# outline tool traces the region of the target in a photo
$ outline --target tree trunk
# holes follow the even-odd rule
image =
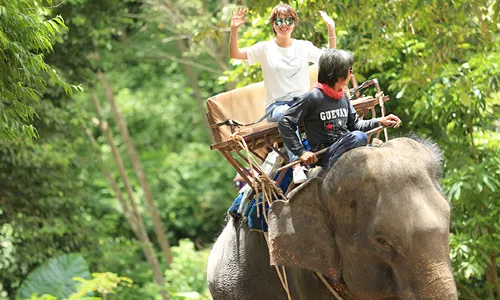
[[[122,117],[114,99],[114,95],[105,75],[100,71],[98,71],[98,76],[105,90],[107,99],[111,107],[113,115],[118,126],[126,147],[130,159],[140,184],[144,192],[149,211],[152,217],[155,232],[167,264],[170,265],[172,261],[172,256],[170,246],[165,234],[165,230],[156,206],[154,202],[152,192],[144,172],[136,149],[129,134],[125,119]]]
[[[93,136],[91,131],[87,128],[83,128],[90,140],[92,145],[95,149],[95,153],[101,164],[101,170],[104,176],[108,181],[111,187],[115,193],[119,201],[121,207],[127,220],[132,217],[129,207],[116,181],[112,176],[109,170],[105,167],[104,160],[100,152],[98,143]],[[130,224],[131,226],[135,226],[135,222]],[[117,161],[116,157],[114,161]],[[95,95],[92,96],[95,97]],[[94,102],[95,105],[95,99]],[[108,143],[109,145],[109,140]]]
[[[500,297],[500,286],[498,278],[498,274],[496,262],[496,255],[492,254],[491,258],[492,260],[492,265],[493,277],[492,277],[496,292],[497,299],[499,299]]]
[[[468,287],[462,284],[458,284],[460,283],[456,284],[459,286],[461,290],[465,291],[469,295],[469,299],[476,300],[481,300],[480,298],[475,295],[472,291],[468,289]]]
[[[496,262],[496,257],[493,253],[490,257],[490,261],[488,267],[487,265],[486,274],[486,279],[488,290],[489,295],[491,299],[499,299],[500,295],[500,288],[498,280],[498,276]],[[496,298],[495,296],[496,293]]]
[[[206,134],[208,139],[208,141],[212,141],[212,135],[211,131],[210,126],[206,117],[206,112],[205,108],[204,101],[201,91],[198,85],[199,80],[198,79],[198,75],[196,74],[191,66],[187,64],[183,64],[183,69],[187,76],[189,83],[193,90],[195,94],[195,99],[203,122],[202,125],[205,129]],[[177,40],[177,49],[181,55],[187,50],[182,40]]]
[[[106,177],[118,198],[125,216],[137,238],[140,242],[141,247],[147,260],[150,265],[153,275],[153,280],[157,283],[161,290],[160,292],[164,300],[168,300],[168,296],[166,290],[162,271],[157,257],[148,235],[142,219],[138,211],[136,203],[128,177],[126,173],[122,158],[121,158],[106,121],[101,121],[100,120],[99,124],[102,131],[105,135],[108,143],[112,150],[112,154],[117,165],[120,176],[126,188],[130,203],[133,211],[131,212],[123,195],[116,182],[109,171],[102,165],[102,170],[105,177]],[[92,94],[93,101],[99,116],[102,120],[103,116],[102,109],[95,91]],[[97,146],[97,143],[89,131],[87,133],[93,145]],[[98,153],[97,153],[99,160],[103,163],[102,156]]]

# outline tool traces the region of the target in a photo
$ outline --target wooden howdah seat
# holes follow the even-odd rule
[[[245,141],[249,151],[256,157],[263,161],[269,150],[277,151],[287,163],[288,159],[285,153],[280,152],[278,148],[282,141],[276,123],[270,123],[265,119],[255,124],[247,125],[255,122],[263,117],[265,113],[264,82],[258,82],[213,96],[206,101],[208,112],[207,116],[213,136],[214,142],[211,146],[211,150],[218,150],[245,180],[250,183],[249,159],[241,145],[233,136],[238,135]],[[354,78],[354,88],[348,91],[349,95],[354,94],[350,99],[360,117],[364,117],[370,111],[372,119],[376,117],[375,105],[380,105],[381,116],[385,115],[384,102],[390,99],[383,94],[376,79],[366,81],[358,86]],[[372,96],[359,95],[360,91],[372,85],[376,88],[376,94]],[[311,85],[317,81],[317,67],[310,66],[310,81]],[[384,128],[380,127],[368,133],[369,137],[374,133],[378,134]],[[387,140],[387,132],[384,136]]]

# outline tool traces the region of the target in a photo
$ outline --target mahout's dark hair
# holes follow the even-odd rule
[[[348,73],[354,62],[354,57],[352,53],[348,51],[336,49],[327,49],[321,56],[319,60],[318,82],[321,83],[326,84],[332,88],[337,82],[339,78],[347,78],[349,74]]]

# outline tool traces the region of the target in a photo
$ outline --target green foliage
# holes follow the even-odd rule
[[[82,256],[77,254],[65,254],[50,259],[46,262],[34,269],[23,282],[16,296],[22,299],[28,299],[34,294],[50,294],[57,298],[67,298],[76,292],[76,285],[72,278],[77,276],[83,280],[90,277],[88,264]]]
[[[92,273],[92,279],[88,280],[84,278],[79,277],[73,278],[74,281],[81,282],[77,286],[78,291],[70,296],[68,300],[87,299],[91,300],[85,296],[92,292],[97,292],[101,294],[103,299],[107,299],[108,294],[114,294],[114,290],[120,285],[130,287],[133,282],[130,278],[119,276],[116,274],[108,272],[104,273]]]
[[[466,282],[473,278],[481,280],[485,273],[487,267],[491,262],[491,255],[498,252],[500,248],[499,242],[500,222],[498,217],[500,213],[497,203],[500,186],[500,172],[498,168],[500,152],[496,152],[497,156],[489,161],[485,161],[479,165],[466,166],[454,172],[447,177],[448,192],[455,206],[455,212],[456,216],[453,223],[451,239],[455,270],[458,278]]]
[[[39,295],[35,293],[28,299],[31,300],[57,300],[57,297],[50,295],[46,294],[39,296]]]
[[[209,249],[201,251],[196,251],[194,244],[188,239],[179,241],[179,246],[172,248],[173,255],[174,257],[172,265],[165,272],[165,276],[168,288],[169,294],[172,295],[171,299],[176,300],[194,299],[205,300],[210,299],[206,277],[207,262],[209,254]]]
[[[164,218],[167,222],[170,233],[175,233],[177,238],[188,237],[200,243],[207,244],[212,242],[215,233],[221,228],[223,219],[228,206],[228,199],[234,198],[235,193],[230,190],[231,180],[235,173],[233,169],[227,167],[227,162],[216,152],[207,153],[203,144],[192,144],[182,152],[177,154],[172,153],[165,158],[166,165],[161,168],[158,180],[159,194],[163,195],[161,203],[163,203],[161,211],[165,212]],[[216,174],[212,170],[219,170]]]
[[[113,59],[117,59],[119,65],[121,60],[130,61],[130,59],[121,57],[118,53],[124,48],[127,42],[129,32],[135,32],[141,24],[135,20],[134,15],[140,11],[141,1],[129,0],[68,0],[52,9],[52,15],[61,15],[65,19],[69,34],[64,36],[64,42],[54,45],[54,53],[47,56],[47,61],[52,65],[63,71],[66,78],[73,82],[77,82],[87,87],[92,87],[96,81],[95,73],[97,69],[106,69],[115,67]],[[109,52],[112,59],[105,59]]]
[[[73,95],[73,90],[80,91],[79,87],[71,86],[61,79],[58,73],[44,62],[44,55],[53,50],[52,43],[67,29],[60,15],[51,19],[44,19],[49,11],[43,5],[43,1],[33,0],[19,0],[15,1],[1,1],[0,7],[0,65],[2,72],[0,76],[0,92],[2,99],[0,106],[0,138],[7,138],[11,139],[22,133],[30,137],[37,137],[37,131],[30,123],[36,114],[33,105],[39,102],[41,95],[46,91],[48,83],[62,87],[68,94]],[[52,0],[47,0],[46,3],[51,4]]]
[[[203,124],[205,109],[196,99],[199,87],[202,100],[227,89],[262,80],[259,67],[228,60],[227,48],[229,20],[234,4],[212,1],[67,0],[44,9],[40,0],[0,1],[0,52],[5,59],[0,60],[1,75],[0,136],[11,138],[26,133],[8,143],[0,142],[0,254],[0,298],[15,294],[28,273],[49,258],[64,253],[79,252],[88,260],[92,270],[122,274],[134,280],[132,287],[117,286],[109,299],[158,299],[158,290],[152,279],[151,271],[139,244],[122,214],[114,193],[99,169],[99,163],[79,125],[90,127],[101,146],[105,166],[117,180],[118,173],[103,135],[90,121],[96,114],[87,94],[72,100],[58,86],[67,87],[60,78],[97,90],[122,158],[128,157],[95,73],[100,68],[108,77],[119,108],[126,120],[150,184],[170,241],[174,244],[174,264],[165,273],[171,297],[206,299],[205,266],[207,251],[198,252],[185,238],[193,240],[197,246],[211,243],[221,226],[227,207],[236,194],[230,186],[234,171],[219,153],[209,150],[209,139]],[[453,267],[461,296],[488,299],[490,287],[485,276],[499,252],[499,127],[499,1],[341,1],[334,4],[324,0],[290,2],[298,11],[300,19],[293,38],[311,40],[316,46],[327,47],[326,28],[317,11],[326,10],[337,23],[338,47],[355,52],[355,70],[358,81],[377,77],[391,100],[387,104],[388,110],[403,118],[404,130],[435,139],[444,152],[443,188],[453,204],[451,243]],[[249,22],[240,29],[240,47],[273,37],[267,16],[276,2],[257,0],[250,3]],[[149,234],[156,243],[140,185],[132,178],[132,185]],[[195,75],[190,81],[183,64],[193,67]],[[134,171],[126,158],[127,173],[133,178]],[[37,134],[41,137],[35,141],[23,137]]]
[[[135,300],[148,299],[157,299],[158,293],[158,287],[151,282],[151,272],[147,263],[141,261],[141,250],[138,244],[122,239],[121,243],[109,241],[104,242],[102,246],[103,258],[95,265],[103,272],[107,269],[122,270],[121,274],[127,274],[134,282],[133,287],[118,287],[114,296],[110,295],[110,299],[131,299]],[[169,268],[165,270],[165,279],[167,288],[169,292],[170,299],[209,299],[206,278],[206,271],[209,249],[197,251],[193,243],[189,239],[179,240],[179,246],[172,246],[173,259],[173,263]]]
[[[191,91],[184,76],[178,74],[179,65],[175,64],[167,68],[160,64],[155,66],[141,64],[124,74],[110,73],[110,80],[117,82],[117,86],[127,87],[116,91],[116,100],[127,122],[152,187],[156,202],[168,233],[168,237],[173,243],[182,238],[191,238],[202,244],[211,243],[215,234],[221,226],[229,200],[235,197],[230,185],[235,172],[227,162],[216,151],[209,151],[200,113],[194,105],[190,95]],[[106,145],[101,148],[106,163],[111,169],[115,169],[109,147]],[[143,203],[143,194],[134,178],[133,183],[138,191],[137,196]],[[145,218],[147,227],[151,229],[153,225],[149,218]],[[126,151],[120,147],[123,157],[127,157]],[[107,183],[103,179],[101,187],[106,187]],[[110,116],[109,110],[105,109],[105,115]],[[163,76],[170,78],[167,82]],[[208,99],[210,93],[205,92]],[[98,137],[99,142],[104,137]],[[210,80],[203,80],[208,84]],[[218,170],[215,174],[212,170]]]
[[[121,285],[117,287],[114,295],[109,295],[108,299],[124,299],[131,300],[154,299],[158,294],[158,287],[153,283],[151,270],[145,258],[140,244],[127,229],[128,227],[124,219],[121,219],[118,212],[110,212],[114,219],[108,218],[107,222],[108,234],[100,238],[98,251],[94,253],[89,253],[90,261],[92,270],[98,272],[109,272],[119,274],[129,278],[133,281],[133,286],[129,286]],[[115,199],[110,199],[106,201],[111,201]]]
[[[94,206],[92,192],[86,188],[88,181],[82,168],[86,161],[79,156],[86,157],[91,149],[85,150],[86,144],[79,136],[81,132],[79,128],[72,126],[70,122],[72,118],[71,109],[57,107],[48,101],[42,101],[36,108],[43,121],[37,125],[42,136],[35,141],[28,138],[17,139],[8,143],[0,142],[0,225],[0,239],[2,243],[0,254],[3,258],[0,263],[0,280],[3,292],[14,295],[21,282],[33,268],[50,258],[63,253],[84,252],[89,249],[97,249],[98,238],[103,231],[99,217],[100,212],[107,209],[103,206]],[[90,166],[86,171],[91,171]]]
[[[105,273],[92,273],[92,279],[88,280],[80,277],[73,277],[72,280],[80,283],[76,283],[76,291],[67,298],[63,296],[58,297],[48,294],[44,294],[39,298],[37,293],[32,294],[29,300],[55,300],[59,299],[78,300],[93,300],[108,299],[109,296],[115,293],[116,288],[119,286],[125,286],[130,287],[134,281],[126,277],[119,276],[116,274],[107,272]],[[88,295],[97,292],[103,297],[93,297]]]
[[[497,121],[500,116],[500,105],[497,92],[500,80],[500,74],[494,67],[500,63],[500,56],[495,53],[480,53],[471,57],[468,61],[461,64],[447,64],[442,73],[420,102],[415,103],[413,123],[421,123],[422,131],[438,139],[446,157],[444,187],[454,206],[451,241],[454,269],[459,286],[468,286],[472,285],[479,297],[486,297],[484,285],[470,284],[472,279],[481,282],[486,275],[488,266],[496,262],[495,254],[500,253],[500,245],[498,234],[500,227],[498,198],[500,194],[500,172],[498,168],[500,161],[500,135]],[[424,124],[433,124],[434,126],[422,126]]]
[[[182,57],[203,69],[217,75],[228,68],[227,61],[228,47],[227,32],[221,31],[220,27],[224,26],[230,15],[230,10],[225,6],[215,1],[204,3],[196,0],[175,1],[149,0],[145,6],[142,18],[160,30],[154,32],[153,38],[158,40],[152,44],[153,48],[147,49],[140,49],[142,55],[157,57],[163,54],[169,54],[173,57]],[[179,43],[183,44],[186,49],[182,52],[177,49]],[[173,47],[176,51],[171,51]]]

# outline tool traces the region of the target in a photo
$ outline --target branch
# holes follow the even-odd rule
[[[182,23],[183,20],[178,17],[182,15],[178,10],[171,2],[167,0],[163,1],[159,1],[145,0],[144,2],[150,6],[162,10],[174,24],[178,24]]]
[[[192,66],[193,67],[207,71],[216,74],[221,74],[220,70],[215,69],[204,65],[199,64],[195,62],[180,58],[179,58],[166,54],[158,56],[145,57],[141,60],[146,61],[156,61],[160,60],[167,59],[183,64]]]
[[[476,300],[480,300],[480,298],[475,295],[472,291],[468,289],[465,285],[458,283],[458,286],[463,290],[470,296],[470,299]]]
[[[82,125],[81,128],[87,135],[93,147],[94,152],[96,155],[101,165],[101,169],[105,177],[108,181],[110,185],[118,199],[122,207],[123,212],[127,218],[134,218],[136,221],[129,220],[131,227],[135,226],[137,221],[138,223],[137,216],[131,213],[130,209],[116,181],[113,177],[110,172],[105,166],[104,160],[102,156],[100,149],[99,151],[99,146],[90,129]]]
[[[482,26],[484,37],[489,41],[491,41],[491,38],[489,34],[487,25],[484,20],[481,10],[478,4],[476,4],[476,12],[478,16],[478,18]]]
[[[190,35],[183,35],[179,36],[176,36],[162,39],[161,42],[163,43],[167,43],[173,41],[181,40],[186,39],[190,39],[193,37]]]
[[[43,8],[48,9],[52,8],[56,8],[64,4],[65,2],[66,1],[61,1],[61,2],[55,5],[51,6],[43,6]],[[27,8],[27,10],[39,10],[39,8],[38,7],[35,7],[31,8]]]
[[[468,133],[470,137],[470,139],[472,150],[471,148],[472,153],[472,157],[476,165],[480,165],[479,164],[477,153],[476,146],[474,142],[473,131],[473,125],[471,120],[469,120],[468,125]]]
[[[212,41],[206,41],[206,47],[205,49],[208,55],[212,57],[216,62],[224,71],[229,69],[228,65],[225,62],[221,57],[221,56],[224,56],[226,51],[222,50],[229,47],[223,47],[223,49],[219,49],[219,54],[216,53],[213,48],[213,44]]]

